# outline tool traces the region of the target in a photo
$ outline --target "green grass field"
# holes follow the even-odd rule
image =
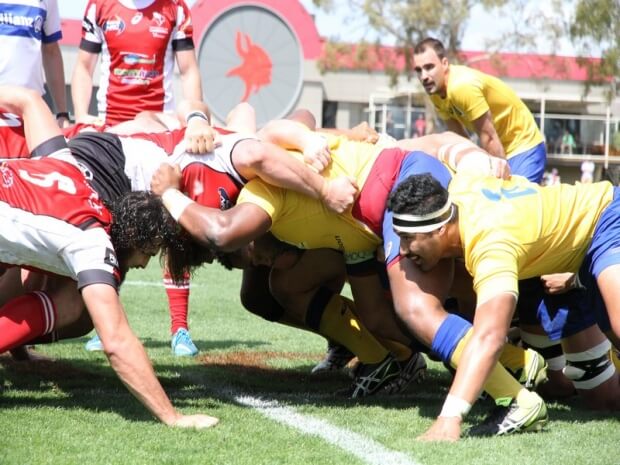
[[[456,444],[426,444],[415,440],[430,424],[439,411],[451,379],[442,366],[431,363],[426,381],[397,396],[354,401],[334,396],[333,392],[348,385],[349,379],[342,373],[316,379],[307,374],[325,351],[325,341],[309,333],[269,323],[242,310],[238,298],[240,275],[214,266],[201,271],[193,281],[190,318],[191,333],[201,352],[197,358],[174,358],[169,346],[169,317],[159,269],[154,263],[145,271],[131,272],[121,294],[133,327],[146,346],[161,380],[176,406],[184,412],[207,413],[221,418],[218,427],[201,431],[170,429],[156,422],[119,382],[102,354],[83,351],[86,338],[36,348],[38,352],[53,358],[53,362],[17,363],[0,355],[0,465],[72,464],[81,465],[117,464],[128,465],[187,464],[250,465],[293,464],[460,465],[477,464],[620,465],[620,420],[615,416],[586,411],[576,399],[564,404],[549,403],[550,425],[541,433],[501,438],[468,438]],[[489,402],[474,406],[466,427],[480,420],[492,406]]]

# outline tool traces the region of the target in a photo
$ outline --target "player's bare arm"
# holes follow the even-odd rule
[[[86,286],[82,289],[82,296],[95,327],[102,341],[105,353],[109,360],[111,365],[121,380],[127,387],[151,412],[160,421],[170,426],[205,428],[213,426],[219,421],[215,418],[205,415],[184,416],[175,409],[157,379],[151,363],[141,343],[129,327],[124,310],[115,288],[107,284],[100,283]]]
[[[506,158],[505,152],[494,125],[490,111],[488,111],[479,118],[473,121],[474,128],[479,137],[482,148],[492,155],[502,158]]]
[[[463,126],[460,122],[454,119],[453,119],[444,120],[448,130],[457,134],[465,138],[469,138],[469,136],[467,132]]]
[[[253,240],[271,229],[271,219],[267,213],[256,205],[245,203],[224,211],[217,209],[205,207],[193,201],[179,191],[181,175],[178,165],[173,166],[163,163],[153,176],[151,183],[151,188],[154,193],[161,195],[165,206],[184,229],[198,242],[208,247],[213,247],[223,251],[233,251],[247,245]]]
[[[30,150],[32,150],[41,144],[55,137],[62,137],[62,134],[52,114],[47,105],[37,92],[23,87],[15,86],[8,86],[0,85],[0,105],[11,112],[19,115],[23,118],[25,123],[24,127],[27,145]]]
[[[98,54],[88,52],[83,50],[79,50],[71,82],[71,93],[74,107],[74,111],[76,122],[87,122],[94,117],[88,115],[88,110],[92,93],[93,75],[98,58]]]
[[[292,156],[280,146],[265,142],[250,139],[246,139],[237,144],[232,154],[232,160],[236,170],[247,180],[259,177],[270,184],[302,193],[313,198],[322,200],[328,208],[340,213],[348,209],[354,202],[358,189],[354,181],[346,176],[332,180],[328,180],[299,160]]]
[[[182,83],[183,93],[184,98],[188,99],[202,101],[202,92],[200,74],[194,49],[189,49],[187,50],[178,50],[175,55]]]

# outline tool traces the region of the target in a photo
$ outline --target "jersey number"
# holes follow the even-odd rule
[[[501,188],[499,192],[484,188],[481,193],[488,199],[492,201],[499,201],[503,198],[507,200],[511,200],[519,197],[536,194],[537,191],[531,187],[524,187],[516,186],[509,189]]]
[[[19,169],[19,174],[21,178],[35,185],[48,188],[53,186],[56,183],[58,190],[71,194],[76,194],[77,190],[73,181],[68,177],[57,172],[45,173],[47,174],[37,173],[32,174],[23,169]]]

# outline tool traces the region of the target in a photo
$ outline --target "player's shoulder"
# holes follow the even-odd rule
[[[473,68],[461,65],[450,65],[449,89],[454,90],[463,87],[477,85],[481,82],[481,73]]]

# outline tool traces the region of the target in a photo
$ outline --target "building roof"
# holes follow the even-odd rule
[[[361,47],[357,45],[349,45],[345,47],[330,47],[326,39],[319,36],[313,18],[298,0],[290,0],[286,2],[279,0],[255,0],[253,4],[266,8],[274,12],[287,22],[302,44],[304,59],[309,60],[321,60],[334,70],[342,69],[351,70],[360,68],[369,71],[382,72],[386,71],[386,63],[397,70],[402,71],[405,67],[404,58],[395,47],[385,46],[377,46]],[[490,54],[483,52],[465,51],[460,54],[462,63],[492,75],[505,78],[540,79],[579,81],[586,81],[588,77],[587,68],[579,64],[577,57],[513,53]],[[237,6],[248,5],[247,0],[211,0],[207,2],[196,2],[192,8],[192,15],[195,31],[195,41],[198,47],[204,34],[213,21],[226,11]],[[78,46],[81,38],[81,20],[71,19],[63,19],[62,24],[63,38],[61,44],[71,46]],[[591,58],[586,60],[594,64],[601,59]]]

